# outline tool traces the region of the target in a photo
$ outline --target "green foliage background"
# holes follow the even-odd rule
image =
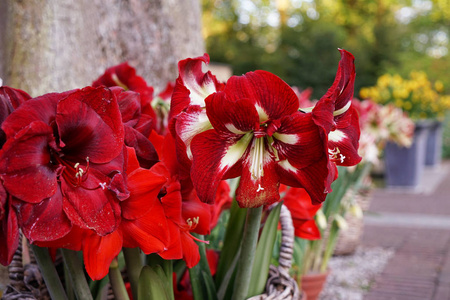
[[[439,80],[443,82],[447,93],[450,93],[450,55],[449,50],[450,28],[450,0],[445,0],[203,0],[203,31],[208,52],[212,61],[229,64],[236,76],[257,69],[263,69],[278,75],[289,84],[303,89],[313,87],[313,98],[320,98],[333,82],[339,59],[337,48],[343,48],[354,54],[357,74],[355,85],[355,96],[358,96],[360,87],[374,85],[378,77],[385,73],[397,73],[406,78],[411,70],[424,70],[432,81]],[[447,138],[444,142],[444,153],[450,153],[450,142]]]

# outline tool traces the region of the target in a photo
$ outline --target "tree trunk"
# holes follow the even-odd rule
[[[54,91],[62,91],[86,86],[103,73],[106,68],[126,61],[136,68],[138,73],[157,89],[162,89],[168,81],[174,81],[177,76],[177,63],[180,59],[202,55],[204,51],[204,45],[201,33],[201,12],[199,0],[113,0],[109,1],[95,0],[50,0],[46,1],[36,0],[1,0],[0,5],[0,76],[3,80],[3,84],[22,89],[35,96]]]

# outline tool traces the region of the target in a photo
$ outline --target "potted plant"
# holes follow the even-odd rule
[[[443,89],[443,85],[438,81],[433,85],[429,80],[424,72],[419,72],[413,71],[408,78],[403,78],[399,75],[394,75],[386,74],[379,77],[376,85],[371,87],[361,89],[360,94],[362,98],[369,98],[383,105],[390,104],[402,109],[415,123],[413,141],[410,146],[400,143],[387,143],[385,151],[385,155],[387,172],[387,184],[390,186],[397,186],[416,187],[420,180],[425,162],[431,164],[435,162],[436,152],[440,147],[438,144],[441,137],[436,137],[437,130],[433,130],[433,135],[430,135],[430,131],[431,125],[444,116],[446,110],[450,109],[450,104],[446,96],[442,95]]]

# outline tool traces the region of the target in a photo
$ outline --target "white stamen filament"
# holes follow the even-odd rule
[[[264,138],[256,138],[254,141],[253,149],[252,154],[252,158],[250,170],[253,179],[258,179],[264,176],[263,161],[264,163],[264,150],[265,152],[264,143]]]
[[[348,102],[345,106],[340,109],[333,112],[333,116],[338,116],[344,113],[349,109],[351,105],[351,101],[348,101]]]

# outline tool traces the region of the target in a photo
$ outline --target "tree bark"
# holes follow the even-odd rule
[[[113,0],[109,1],[95,0],[50,0],[46,1],[36,0],[6,0],[0,2],[0,76],[3,80],[3,84],[22,89],[35,96],[54,91],[62,91],[90,85],[108,67],[127,61],[136,68],[138,73],[157,89],[162,89],[168,81],[174,81],[177,76],[177,63],[180,59],[202,55],[204,51],[204,44],[201,34],[201,12],[199,0]]]

